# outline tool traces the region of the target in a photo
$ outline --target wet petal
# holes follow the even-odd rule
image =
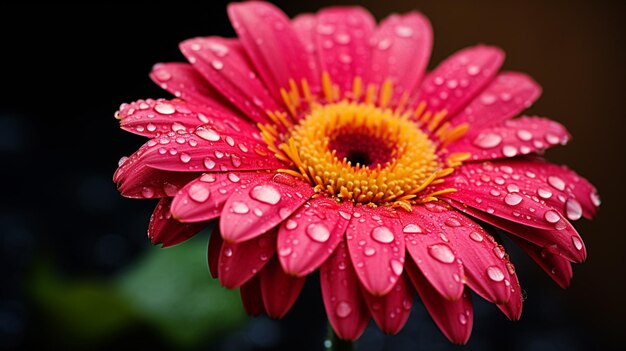
[[[565,289],[569,287],[573,273],[571,265],[568,260],[550,252],[550,251],[543,248],[518,237],[511,236],[511,239],[519,246],[544,270],[561,288]]]
[[[480,95],[476,97],[461,111],[456,116],[452,117],[450,121],[453,126],[463,123],[469,123],[471,131],[479,130],[491,125],[497,124],[518,114],[530,106],[541,94],[541,87],[531,78],[525,74],[518,72],[501,72],[484,90]]]
[[[171,198],[163,198],[158,203],[150,219],[148,230],[148,236],[153,244],[162,244],[162,247],[168,247],[182,242],[190,238],[208,226],[208,222],[203,222],[188,224],[180,223],[172,218],[170,211]]]
[[[463,212],[482,221],[504,230],[511,234],[524,239],[542,247],[550,253],[559,255],[573,262],[583,262],[586,258],[586,249],[581,237],[568,221],[556,215],[556,210],[549,214],[556,222],[553,228],[549,229],[536,228],[513,222],[475,209],[455,201],[447,201],[454,207]]]
[[[220,216],[224,205],[233,192],[238,192],[242,191],[253,181],[257,181],[261,179],[270,180],[274,173],[253,171],[251,172],[207,173],[190,182],[177,193],[172,203],[171,210],[174,217],[181,222],[195,222],[209,220]]]
[[[207,113],[212,115],[231,114],[235,111],[234,107],[191,65],[186,63],[160,63],[153,66],[150,76],[153,81],[175,96],[185,100],[191,104],[203,107]]]
[[[383,84],[386,79],[391,79],[395,89],[394,95],[398,99],[403,92],[410,94],[417,88],[423,76],[431,54],[433,37],[431,25],[427,18],[418,12],[412,12],[404,15],[393,14],[383,20],[372,36],[370,41],[373,48],[371,68],[367,82]]]
[[[494,303],[504,303],[509,300],[510,292],[509,286],[510,279],[506,264],[508,260],[503,247],[498,245],[493,238],[476,223],[456,211],[434,203],[428,203],[423,207],[427,210],[422,210],[423,218],[422,224],[425,230],[433,232],[441,236],[442,240],[450,245],[445,252],[442,247],[430,247],[430,254],[437,258],[451,260],[455,258],[449,248],[454,248],[458,257],[462,262],[467,284],[482,297]]]
[[[209,127],[199,126],[193,134],[171,133],[149,141],[139,150],[140,154],[130,167],[141,168],[146,166],[161,170],[183,172],[214,172],[239,171],[269,169],[276,169],[284,166],[266,147],[263,141],[247,137],[234,133],[220,133]]]
[[[184,100],[147,99],[134,102],[122,104],[119,111],[116,112],[116,116],[120,121],[121,128],[132,133],[152,138],[171,132],[183,131],[188,132],[192,132],[195,127],[203,123],[197,117],[197,115]]]
[[[443,240],[438,231],[431,230],[429,211],[422,206],[414,206],[412,212],[397,211],[403,227],[403,234],[405,238],[407,251],[424,276],[435,289],[444,297],[449,300],[458,300],[465,289],[463,280],[464,275],[462,263],[457,258],[456,252],[448,243]]]
[[[405,245],[402,230],[402,226],[396,215],[386,207],[371,208],[367,206],[356,206],[346,233],[347,243],[355,270],[360,281],[368,292],[377,296],[385,295],[393,288],[403,270],[405,251]]]
[[[469,288],[462,294],[461,298],[455,301],[451,301],[447,300],[434,289],[418,269],[411,263],[407,263],[407,272],[425,307],[439,328],[450,341],[457,344],[466,344],[471,334],[473,323],[473,308]]]
[[[350,202],[337,203],[334,199],[322,197],[312,199],[293,213],[280,227],[278,234],[277,244],[279,255],[279,259],[286,273],[297,276],[305,276],[315,270],[330,256],[344,236],[354,205]]]
[[[250,280],[255,275],[267,264],[276,252],[275,240],[277,232],[273,230],[262,235],[250,240],[239,243],[231,243],[224,241],[221,248],[218,265],[218,276],[221,284],[230,289],[238,287]]]
[[[395,335],[403,328],[410,314],[413,303],[413,289],[405,275],[401,275],[393,289],[387,294],[383,296],[376,296],[372,295],[365,289],[362,290],[365,301],[374,320],[381,330],[385,333]]]
[[[219,225],[214,225],[211,232],[209,240],[207,257],[208,259],[208,264],[210,273],[213,278],[218,278],[219,264],[219,259],[222,246],[223,242],[219,229]]]
[[[133,172],[125,172],[121,171],[123,176],[117,179],[118,189],[123,196],[131,198],[142,198],[140,199],[171,197],[176,195],[179,189],[183,187],[199,175],[196,173],[183,173],[157,170],[147,167],[140,167]]]
[[[268,122],[265,111],[269,109],[273,111],[279,109],[267,89],[257,77],[253,67],[240,44],[237,40],[214,37],[206,38],[195,38],[184,41],[180,45],[181,51],[207,81],[211,83],[219,92],[251,119],[256,122],[264,123]]]
[[[474,161],[513,157],[542,151],[557,144],[564,145],[571,138],[565,127],[554,121],[539,117],[523,116],[517,119],[507,120],[482,129],[476,129],[458,141],[451,144],[448,149],[451,153],[458,152],[468,152],[472,155],[470,160]]]
[[[250,2],[232,3],[227,8],[229,17],[242,45],[268,88],[276,99],[280,99],[279,88],[289,87],[289,79],[299,82],[303,79],[307,80],[311,86],[317,87],[319,79],[308,69],[308,59],[305,48],[286,15],[279,9],[270,3],[251,1]]]
[[[359,7],[332,7],[323,9],[318,13],[316,30],[317,38],[317,49],[322,71],[328,72],[333,82],[337,83],[342,91],[351,91],[353,83],[355,77],[364,77],[370,66],[370,48],[368,42],[375,27],[375,20],[367,10]]]
[[[260,282],[264,306],[269,317],[276,318],[282,318],[288,312],[295,302],[305,282],[305,278],[299,278],[288,275],[283,271],[279,261],[275,258],[260,272]]]
[[[356,340],[363,332],[369,320],[369,314],[359,287],[357,276],[352,266],[349,256],[348,249],[344,241],[340,242],[335,251],[325,263],[320,267],[320,279],[323,299],[327,317],[333,329],[340,338],[346,340]]]
[[[317,20],[315,14],[305,13],[296,16],[292,21],[292,27],[302,42],[307,56],[307,62],[310,73],[311,71],[311,76],[315,77],[319,77],[321,76],[319,59],[317,50],[316,35]]]
[[[251,316],[257,316],[265,312],[265,306],[264,308],[262,293],[260,283],[260,275],[258,274],[251,279],[240,287],[240,293],[243,306],[247,314]]]
[[[270,180],[261,180],[251,183],[246,190],[234,194],[227,200],[222,212],[220,224],[223,237],[226,241],[239,242],[245,241],[253,238],[280,224],[310,198],[314,191],[309,184],[286,174],[278,173]]]
[[[497,306],[510,320],[515,321],[519,320],[521,317],[523,305],[524,298],[523,297],[523,292],[520,284],[514,266],[508,259],[506,264],[510,277],[510,296],[509,301],[504,304],[498,304]]]
[[[426,101],[428,111],[436,112],[446,108],[448,116],[453,116],[464,107],[493,80],[504,59],[504,54],[501,49],[489,46],[480,45],[460,50],[441,63],[437,68],[427,75],[418,92],[416,102]]]

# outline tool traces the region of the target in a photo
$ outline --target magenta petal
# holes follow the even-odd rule
[[[120,121],[121,128],[129,132],[150,138],[154,138],[167,133],[180,131],[189,132],[193,131],[195,127],[203,123],[197,117],[197,115],[185,101],[177,99],[173,100],[157,99],[159,100],[147,99],[134,102],[122,104],[119,111],[115,114]]]
[[[506,231],[513,235],[517,236],[544,248],[548,252],[559,255],[573,262],[583,262],[586,257],[586,249],[580,236],[569,222],[563,218],[559,218],[552,229],[548,229],[536,228],[513,222],[475,209],[455,201],[448,201],[452,206],[469,215]],[[556,216],[552,217],[556,220]]]
[[[269,109],[273,111],[279,109],[264,85],[259,81],[251,64],[239,42],[233,39],[227,39],[216,37],[195,38],[184,41],[179,45],[182,52],[204,78],[212,84],[222,95],[254,121],[264,123],[268,121],[265,111]]]
[[[467,288],[459,300],[451,301],[447,300],[436,291],[425,278],[417,267],[411,263],[407,263],[407,273],[427,310],[439,328],[450,341],[457,344],[466,344],[471,334],[473,323],[473,308],[469,290]]]
[[[372,36],[370,41],[373,46],[372,61],[372,68],[369,72],[369,77],[366,82],[382,85],[388,78],[393,82],[397,98],[404,92],[411,94],[417,87],[423,76],[431,54],[433,38],[431,25],[426,17],[416,11],[403,15],[391,15],[383,20]]]
[[[481,296],[494,303],[504,303],[509,300],[510,292],[509,286],[510,282],[508,270],[506,265],[508,261],[503,247],[499,246],[492,237],[473,221],[456,211],[448,209],[440,204],[428,203],[421,209],[423,216],[422,224],[425,230],[439,233],[443,241],[449,242],[451,246],[429,246],[429,253],[433,258],[447,262],[455,259],[453,252],[450,247],[456,250],[457,257],[461,260],[468,285]]]
[[[375,322],[384,333],[395,335],[403,328],[410,314],[413,303],[413,289],[405,275],[402,275],[398,280],[395,286],[389,293],[383,296],[376,296],[372,295],[365,289],[362,290],[363,295],[370,312]]]
[[[270,180],[273,175],[272,173],[259,171],[260,172],[253,172],[223,173],[206,173],[189,183],[177,193],[172,203],[171,210],[174,217],[181,222],[194,222],[203,221],[219,217],[222,211],[224,205],[233,192],[238,191],[248,186],[250,182],[262,179]]]
[[[219,231],[219,226],[214,225],[209,239],[208,250],[207,259],[208,257],[208,264],[210,273],[213,278],[218,278],[219,264],[219,260],[221,249],[223,242],[221,235]]]
[[[292,27],[302,42],[307,56],[308,69],[313,77],[319,77],[321,76],[319,59],[317,50],[316,35],[317,22],[315,14],[306,13],[297,15],[292,21]]]
[[[175,96],[195,105],[202,106],[209,113],[213,115],[226,113],[233,114],[233,108],[229,102],[212,86],[202,76],[192,65],[185,63],[160,63],[153,66],[150,76],[154,82]]]
[[[426,101],[429,111],[447,110],[449,116],[453,116],[464,107],[493,80],[504,59],[503,51],[495,47],[479,45],[460,50],[441,63],[435,70],[428,74],[421,86],[417,96],[417,102]]]
[[[470,160],[475,161],[514,157],[544,150],[554,145],[567,143],[570,137],[566,129],[561,124],[544,118],[524,116],[516,119],[506,120],[497,124],[481,129],[476,129],[458,141],[451,144],[448,149],[451,153],[458,152],[468,152],[472,154]]]
[[[369,320],[369,314],[359,287],[358,279],[350,261],[348,250],[344,241],[340,242],[335,251],[325,263],[320,267],[320,278],[322,294],[327,317],[334,331],[341,339],[348,340],[356,340],[363,332]]]
[[[274,318],[282,318],[291,308],[295,302],[305,282],[305,278],[299,278],[287,274],[283,271],[278,259],[273,258],[265,268],[260,272],[260,282],[264,306],[269,317]]]
[[[504,304],[498,304],[496,305],[510,320],[515,321],[519,320],[521,317],[523,305],[523,292],[513,265],[512,263],[507,261],[506,265],[510,276],[510,296],[509,301]]]
[[[463,266],[460,260],[456,259],[457,255],[454,249],[449,246],[442,238],[439,234],[439,230],[431,230],[432,226],[428,211],[421,206],[414,206],[412,212],[398,211],[399,218],[403,227],[403,234],[405,238],[407,250],[412,259],[425,277],[436,290],[444,297],[449,300],[456,300],[460,298],[464,290],[463,276],[464,278]],[[449,254],[446,256],[433,254],[437,250],[444,251]]]
[[[387,207],[372,208],[367,206],[359,206],[355,209],[346,233],[347,243],[355,270],[360,281],[368,292],[377,296],[385,295],[392,289],[404,269],[405,244],[401,224],[396,214]]]
[[[241,43],[269,90],[276,98],[280,98],[279,89],[288,87],[290,78],[299,83],[303,79],[307,80],[311,86],[318,86],[319,77],[312,76],[308,66],[308,58],[305,48],[286,15],[279,9],[270,3],[255,1],[232,3],[228,5],[228,15]]]
[[[371,66],[371,62],[369,40],[376,24],[374,19],[368,11],[359,7],[329,7],[321,10],[317,16],[317,49],[322,71],[329,73],[332,81],[338,84],[341,91],[351,91],[355,77],[364,77],[368,72]]]
[[[240,293],[243,306],[247,314],[251,316],[257,316],[265,312],[260,282],[260,274],[255,275],[255,276],[240,287]]]
[[[544,270],[561,288],[565,289],[569,287],[573,273],[571,265],[568,260],[550,252],[550,251],[543,248],[518,237],[512,236],[511,239],[519,246]]]
[[[253,238],[269,230],[282,222],[295,211],[314,194],[313,188],[307,183],[286,174],[278,173],[271,180],[261,179],[250,184],[247,190],[234,193],[227,201],[223,209],[220,222],[220,226],[224,240],[234,242],[242,242]]]
[[[178,134],[163,136],[149,141],[146,148],[140,149],[141,155],[135,164],[135,167],[147,166],[152,168],[169,171],[185,172],[244,171],[249,170],[276,169],[285,165],[273,156],[263,141],[245,137],[234,133],[220,133],[209,127],[199,126],[193,134]]]
[[[248,281],[264,267],[270,260],[276,252],[275,240],[277,232],[273,230],[262,235],[250,240],[239,243],[231,243],[224,241],[221,248],[218,265],[218,276],[221,284],[226,287],[232,289],[240,286]]]
[[[203,222],[188,224],[180,223],[172,218],[170,211],[171,198],[162,198],[157,205],[150,219],[148,230],[148,236],[153,244],[162,244],[162,247],[167,247],[175,245],[184,241],[190,238],[208,226],[208,222]]]
[[[280,227],[278,234],[277,244],[279,255],[279,259],[285,272],[295,276],[306,276],[320,266],[332,253],[343,238],[353,210],[353,204],[349,202],[338,203],[333,199],[322,197],[312,199],[293,213]]]
[[[158,198],[175,196],[180,188],[184,187],[188,183],[199,175],[196,173],[183,173],[158,170],[143,166],[143,167],[134,168],[134,172],[128,172],[120,171],[123,176],[117,179],[118,189],[123,196],[131,198]]]
[[[541,94],[541,87],[531,78],[525,74],[518,72],[501,72],[484,90],[461,111],[451,119],[451,124],[456,125],[463,123],[469,123],[471,131],[479,130],[494,124],[499,123],[516,115],[530,106]]]

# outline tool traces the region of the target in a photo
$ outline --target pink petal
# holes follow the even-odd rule
[[[184,241],[190,238],[205,228],[209,222],[203,222],[188,224],[180,223],[172,218],[170,211],[171,198],[162,198],[157,205],[150,219],[148,230],[148,236],[153,244],[162,244],[162,247],[167,247],[175,245]]]
[[[512,157],[541,151],[557,144],[566,144],[570,136],[565,127],[558,123],[544,118],[523,116],[517,119],[506,120],[494,125],[480,129],[476,129],[458,141],[451,144],[448,149],[451,153],[458,152],[468,152],[472,154],[471,159],[473,161]]]
[[[319,59],[317,50],[316,37],[317,20],[315,14],[305,13],[296,16],[292,21],[292,27],[304,46],[305,52],[307,56],[307,60],[308,68],[311,73],[311,76],[315,77],[319,77],[321,76]]]
[[[196,114],[185,101],[176,99],[172,100],[158,99],[159,100],[147,99],[126,104],[122,104],[119,111],[116,114],[116,118],[120,119],[121,128],[132,133],[152,138],[171,132],[183,131],[188,132],[192,132],[196,126],[203,124],[198,118]]]
[[[280,227],[278,234],[277,245],[279,253],[279,259],[285,272],[292,275],[301,277],[307,275],[319,267],[332,253],[343,238],[353,210],[353,204],[349,202],[338,203],[333,199],[320,196],[312,199],[293,213]]]
[[[288,87],[290,78],[299,83],[302,79],[306,79],[312,87],[318,87],[319,78],[312,75],[308,67],[308,58],[305,48],[286,15],[279,9],[270,3],[254,1],[235,3],[229,4],[227,10],[230,19],[242,45],[268,88],[275,98],[280,99],[279,89]]]
[[[427,75],[417,95],[417,102],[426,101],[428,110],[434,112],[446,109],[448,116],[453,116],[464,107],[493,80],[504,59],[504,53],[499,48],[481,45],[460,50],[441,63],[436,69]]]
[[[148,142],[145,149],[139,149],[143,152],[134,166],[139,167],[146,166],[161,170],[183,172],[214,172],[239,171],[269,169],[275,169],[284,167],[283,163],[277,159],[273,155],[266,147],[263,141],[247,137],[234,133],[220,133],[209,127],[199,126],[193,134],[168,134]]]
[[[192,104],[201,106],[213,115],[226,113],[233,114],[234,112],[233,106],[206,80],[202,76],[192,65],[185,63],[160,63],[153,66],[150,76],[154,82],[160,85],[163,89],[168,91],[175,96],[183,99]]]
[[[180,188],[184,187],[188,183],[199,175],[196,173],[182,173],[158,170],[143,166],[138,168],[135,172],[129,172],[123,173],[123,177],[117,178],[118,189],[123,196],[131,198],[158,198],[175,196]]]
[[[233,192],[238,192],[247,187],[251,182],[261,179],[270,180],[274,173],[258,171],[260,172],[253,172],[223,173],[206,173],[189,183],[177,193],[172,203],[171,210],[174,217],[181,222],[198,222],[212,219],[220,216],[224,205]]]
[[[534,101],[541,95],[541,87],[531,78],[525,74],[518,72],[501,72],[484,90],[481,94],[474,99],[461,111],[450,120],[453,125],[464,123],[470,123],[470,131],[479,130],[491,125],[499,123],[516,115],[525,109],[531,106]]]
[[[523,292],[516,273],[513,264],[507,260],[506,264],[510,277],[510,296],[509,301],[504,304],[500,304],[496,305],[510,320],[515,321],[519,320],[521,317],[523,305]]]
[[[426,231],[431,231],[440,235],[442,240],[450,244],[445,246],[431,246],[429,253],[433,258],[445,261],[453,261],[456,257],[450,247],[456,250],[457,257],[461,260],[468,285],[481,296],[494,303],[504,303],[509,300],[510,292],[509,286],[510,278],[506,265],[507,261],[503,248],[496,243],[493,238],[478,225],[458,212],[447,208],[442,205],[434,203],[427,203],[422,209],[422,225]]]
[[[403,328],[410,314],[413,303],[413,289],[405,275],[402,275],[398,280],[395,286],[389,293],[383,296],[374,296],[364,289],[362,291],[365,301],[374,320],[381,330],[385,333],[395,335]]]
[[[227,200],[222,212],[220,224],[223,237],[226,241],[239,242],[249,240],[269,230],[282,222],[295,211],[314,194],[313,188],[308,184],[287,174],[277,173],[271,180],[261,179],[250,184],[247,191],[236,192]]]
[[[460,260],[456,259],[457,255],[454,250],[445,242],[439,234],[439,229],[433,232],[429,212],[422,206],[414,206],[412,212],[398,211],[398,214],[403,227],[403,234],[405,238],[407,251],[422,273],[432,286],[444,297],[449,300],[456,300],[460,298],[464,290],[464,285],[462,278],[464,277],[463,266]],[[447,253],[447,255],[442,255],[442,253]]]
[[[371,63],[369,40],[376,24],[374,19],[368,11],[359,7],[333,7],[322,9],[317,16],[317,49],[322,70],[329,73],[332,81],[338,84],[341,91],[351,91],[355,77],[363,77],[368,73]]]
[[[221,235],[219,231],[219,226],[214,225],[211,232],[209,240],[207,257],[208,259],[208,264],[210,273],[213,278],[218,278],[219,264],[219,259],[222,246],[223,242]]]
[[[431,54],[433,36],[431,26],[427,18],[418,12],[413,12],[403,15],[393,14],[383,20],[372,36],[370,41],[373,46],[372,61],[372,68],[369,72],[369,77],[366,81],[380,85],[384,83],[386,79],[391,79],[394,85],[396,99],[403,93],[411,94],[416,89],[423,76]]]
[[[519,246],[544,270],[561,288],[565,289],[569,287],[573,272],[570,262],[566,259],[554,254],[543,248],[518,237],[512,236],[510,237]]]
[[[323,299],[327,317],[334,331],[341,339],[348,340],[356,340],[363,332],[369,320],[369,313],[358,284],[358,279],[350,261],[348,250],[345,241],[340,242],[335,251],[325,263],[320,267],[320,279]]]
[[[469,290],[467,288],[459,300],[451,301],[447,300],[434,289],[414,264],[408,262],[407,267],[407,273],[420,297],[425,307],[437,325],[446,337],[452,342],[456,344],[466,344],[471,334],[473,323],[473,308]]]
[[[265,312],[260,282],[260,274],[257,274],[251,279],[240,287],[240,293],[244,309],[248,315],[253,316],[257,316]]]
[[[506,231],[513,235],[517,236],[544,248],[548,252],[559,255],[573,262],[583,262],[586,257],[586,249],[580,236],[567,220],[560,218],[553,229],[546,229],[530,227],[523,224],[516,223],[475,209],[455,201],[447,201],[454,207],[467,214]]]
[[[299,278],[288,275],[284,272],[278,260],[274,257],[270,262],[260,273],[260,282],[264,306],[269,317],[276,318],[282,318],[294,304],[305,282],[305,278]]]
[[[393,288],[403,270],[405,251],[405,246],[401,224],[394,212],[385,207],[371,208],[367,206],[359,206],[354,209],[353,216],[347,230],[347,242],[353,264],[360,281],[368,292],[377,296],[385,295]]]
[[[230,243],[224,240],[220,253],[218,265],[218,276],[221,284],[230,289],[238,287],[250,280],[255,275],[267,264],[276,252],[275,240],[277,232],[273,230],[262,235],[250,240],[239,243]]]
[[[266,123],[268,119],[264,111],[269,110],[276,111],[278,107],[264,85],[257,77],[254,69],[239,42],[233,39],[227,39],[216,37],[195,38],[184,41],[180,45],[180,50],[204,78],[208,81],[226,98],[255,122]]]

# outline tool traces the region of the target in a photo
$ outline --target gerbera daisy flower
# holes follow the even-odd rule
[[[408,319],[415,291],[444,335],[455,343],[467,343],[473,324],[471,291],[494,304],[510,319],[518,319],[522,311],[522,291],[514,267],[499,240],[493,236],[495,227],[503,230],[562,287],[568,287],[572,273],[570,262],[582,262],[587,254],[583,242],[570,221],[592,217],[601,203],[594,187],[570,169],[546,162],[540,155],[546,148],[567,142],[571,136],[561,124],[535,115],[513,118],[539,98],[541,89],[529,76],[518,72],[499,72],[505,54],[496,47],[481,45],[465,48],[452,55],[431,72],[425,73],[433,42],[429,21],[418,12],[389,16],[377,25],[370,13],[360,7],[334,7],[290,19],[273,5],[261,2],[231,3],[227,11],[239,38],[198,37],[179,44],[189,63],[155,64],[151,79],[176,96],[173,100],[148,99],[122,105],[116,115],[124,130],[150,138],[135,154],[121,159],[114,179],[124,197],[160,199],[150,221],[148,234],[153,243],[168,246],[182,242],[218,219],[210,236],[208,261],[211,274],[228,288],[239,288],[246,312],[282,318],[295,302],[308,275],[319,269],[323,299],[329,322],[340,339],[357,340],[371,317],[384,333],[398,333]]]

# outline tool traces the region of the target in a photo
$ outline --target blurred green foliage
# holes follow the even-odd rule
[[[61,278],[49,263],[41,262],[35,266],[27,288],[44,320],[45,334],[54,334],[56,340],[62,345],[92,345],[106,339],[117,337],[134,328],[149,328],[165,342],[174,346],[189,348],[229,330],[242,326],[246,319],[237,292],[222,288],[217,281],[211,278],[207,268],[206,251],[207,236],[201,233],[184,243],[167,249],[150,248],[130,266],[118,275],[109,279],[90,279],[70,280]]]

